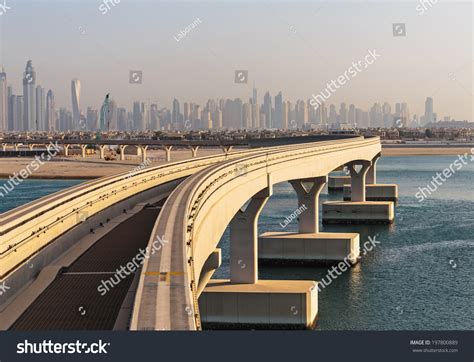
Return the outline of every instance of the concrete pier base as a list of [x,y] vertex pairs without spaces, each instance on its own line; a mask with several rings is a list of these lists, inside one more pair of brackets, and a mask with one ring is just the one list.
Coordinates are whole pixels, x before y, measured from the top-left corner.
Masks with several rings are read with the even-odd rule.
[[318,294],[317,283],[313,281],[261,280],[254,284],[233,284],[227,279],[212,279],[207,285],[199,299],[199,308],[202,325],[206,329],[313,329],[316,323],[318,312]]
[[329,201],[322,204],[322,211],[323,215],[322,219],[323,223],[330,224],[391,224],[394,220],[394,203],[389,201],[361,201],[357,202],[345,201]]
[[329,176],[328,179],[328,191],[343,191],[344,185],[346,185],[350,186],[351,180],[350,176]]
[[[397,202],[398,198],[398,185],[394,184],[366,184],[366,201],[390,201]],[[343,200],[347,201],[351,200],[351,185],[344,185],[343,192]]]
[[293,263],[297,262],[306,263],[310,263],[340,261],[346,258],[352,263],[356,263],[360,254],[359,237],[359,233],[330,233],[326,232],[312,233],[269,232],[266,232],[259,236],[259,261],[270,263]]

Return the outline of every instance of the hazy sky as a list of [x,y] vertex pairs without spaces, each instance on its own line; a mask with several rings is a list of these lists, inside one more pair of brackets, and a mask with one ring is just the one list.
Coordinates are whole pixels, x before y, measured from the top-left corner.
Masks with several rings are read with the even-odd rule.
[[[274,97],[281,89],[285,100],[307,99],[323,90],[327,82],[338,77],[355,61],[361,59],[373,48],[381,55],[378,60],[335,92],[327,102],[338,104],[343,101],[368,110],[374,102],[398,102],[408,102],[411,113],[423,114],[425,97],[432,95],[438,118],[448,115],[454,118],[473,120],[473,6],[471,1],[456,2],[441,0],[431,6],[427,0],[423,16],[417,9],[420,1],[376,2],[353,1],[285,2],[268,1],[236,2],[221,1],[205,2],[170,2],[122,0],[103,14],[99,8],[103,1],[34,1],[6,0],[7,12],[0,16],[1,45],[0,50],[0,64],[4,64],[8,80],[14,87],[14,93],[21,93],[21,77],[28,59],[32,59],[37,75],[37,83],[55,92],[57,106],[66,106],[71,109],[70,83],[72,78],[79,78],[82,86],[81,107],[84,111],[88,104],[98,109],[108,91],[120,106],[130,107],[134,100],[158,102],[160,106],[170,106],[171,100],[204,102],[209,98],[249,98],[254,80],[259,92],[259,103],[268,89]],[[238,69],[249,70],[249,84],[234,84],[234,72]],[[197,18],[203,22],[178,42],[174,37]],[[143,70],[143,84],[129,84],[129,70]],[[406,37],[393,37],[392,23],[406,23]]]

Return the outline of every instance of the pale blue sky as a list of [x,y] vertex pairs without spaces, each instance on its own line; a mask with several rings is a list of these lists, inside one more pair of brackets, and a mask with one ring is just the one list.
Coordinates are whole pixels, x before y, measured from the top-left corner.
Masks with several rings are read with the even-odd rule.
[[[209,98],[239,97],[246,100],[251,96],[252,81],[256,82],[260,100],[267,89],[274,95],[281,90],[285,100],[306,99],[322,90],[328,81],[334,79],[373,48],[382,55],[375,63],[333,94],[327,102],[338,104],[343,101],[367,109],[375,102],[408,102],[411,112],[420,115],[424,110],[424,101],[427,96],[433,96],[438,118],[447,115],[459,119],[473,119],[473,96],[472,5],[470,1],[457,2],[440,0],[420,15],[416,8],[420,1],[386,2],[339,1],[297,2],[254,1],[250,2],[170,2],[122,0],[103,16],[99,9],[100,1],[36,1],[6,0],[10,9],[0,17],[1,42],[0,59],[17,94],[21,91],[21,77],[27,60],[32,58],[37,74],[37,83],[55,92],[57,105],[71,108],[70,85],[71,78],[80,78],[82,87],[81,106],[84,112],[87,105],[98,108],[107,92],[121,105],[129,108],[134,100],[153,101],[167,107],[175,96],[181,101],[196,101],[202,103]],[[173,37],[197,18],[203,22],[178,42]],[[235,69],[249,70],[249,84],[234,84]],[[139,85],[128,84],[130,69],[143,70],[143,83]],[[406,37],[393,37],[391,23],[406,23]]]

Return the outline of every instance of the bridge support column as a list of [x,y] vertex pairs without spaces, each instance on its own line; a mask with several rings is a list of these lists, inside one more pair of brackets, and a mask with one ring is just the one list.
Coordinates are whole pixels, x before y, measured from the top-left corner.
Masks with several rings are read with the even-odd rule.
[[[298,199],[298,210],[302,210],[299,216],[299,233],[319,233],[319,217],[318,219],[319,209],[318,202],[320,193],[327,181],[327,176],[323,176],[304,180],[295,180],[289,181],[295,191],[296,191]],[[310,183],[311,185],[309,190],[306,189],[304,183]]]
[[[351,201],[358,202],[366,202],[366,192],[365,188],[366,184],[366,175],[370,166],[371,166],[371,162],[367,161],[356,162],[350,163],[349,162],[348,167],[351,178]],[[360,165],[359,169],[355,168]]]
[[[391,201],[396,202],[398,199],[398,186],[395,184],[376,184],[376,164],[379,158],[380,158],[380,154],[377,154],[372,160],[371,164],[368,169],[366,177],[365,196],[365,201]],[[343,192],[343,199],[347,201],[352,199],[352,188],[350,184],[348,185],[344,185]]]
[[166,162],[170,162],[171,160],[171,151],[173,147],[174,146],[164,146],[165,153],[166,157]]
[[371,184],[376,184],[376,164],[378,160],[381,156],[381,154],[379,153],[373,158],[370,166],[368,170],[366,178],[366,182],[368,185]]
[[5,152],[7,147],[7,144],[6,143],[2,143],[2,151]]
[[147,150],[149,146],[145,145],[146,146],[138,146],[140,150],[142,164],[143,162],[144,164],[147,159]]
[[120,159],[122,161],[126,160],[125,159],[125,150],[127,146],[128,145],[119,145]]
[[64,144],[63,147],[64,155],[65,157],[69,156],[69,150],[70,144]]
[[267,188],[254,195],[244,211],[239,210],[230,223],[230,273],[231,283],[248,284],[255,284],[258,280],[258,245],[257,232],[258,218],[264,206],[271,194],[271,190]]
[[14,149],[16,153],[17,151],[18,153],[19,149],[20,144],[18,143],[14,143]]
[[192,158],[198,157],[197,156],[197,152],[199,148],[199,146],[190,146],[190,147],[192,154]]
[[[351,162],[347,165],[351,176],[350,197],[351,202],[341,201],[331,201],[323,203],[323,223],[346,223],[369,224],[388,224],[394,222],[394,203],[390,201],[366,201],[366,175],[372,165],[371,161],[361,160]],[[369,185],[370,188],[378,185]]]
[[108,145],[99,145],[100,155],[100,159],[104,159],[105,157],[105,150],[107,146]]
[[[265,263],[314,263],[340,261],[346,261],[350,263],[357,263],[359,255],[359,233],[337,233],[319,232],[319,195],[327,181],[327,176],[290,181],[297,194],[298,200],[298,209],[290,215],[298,217],[299,233],[285,232],[266,232],[259,236],[259,260]],[[293,218],[287,217],[279,224],[284,229]]]
[[85,145],[81,144],[80,146],[81,150],[82,158],[86,158],[86,153],[87,145]]
[[28,147],[29,151],[33,151],[34,150],[34,146],[36,145],[32,144],[28,144]]

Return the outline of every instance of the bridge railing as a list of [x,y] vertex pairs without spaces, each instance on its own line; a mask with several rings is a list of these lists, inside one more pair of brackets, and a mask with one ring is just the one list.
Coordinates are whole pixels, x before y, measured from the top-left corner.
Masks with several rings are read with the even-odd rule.
[[250,153],[258,152],[258,150],[245,150],[222,155],[202,157],[139,170],[132,172],[127,172],[87,182],[47,196],[7,212],[0,215],[0,280],[30,257],[46,246],[55,239],[93,215],[116,203],[161,184],[187,176],[217,162],[238,157]]

